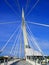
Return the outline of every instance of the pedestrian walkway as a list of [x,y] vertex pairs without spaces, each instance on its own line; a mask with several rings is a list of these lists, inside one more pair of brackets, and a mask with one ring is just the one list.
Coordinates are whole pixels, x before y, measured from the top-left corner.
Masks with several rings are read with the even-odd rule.
[[20,60],[22,61],[16,62],[10,65],[33,65],[24,60]]

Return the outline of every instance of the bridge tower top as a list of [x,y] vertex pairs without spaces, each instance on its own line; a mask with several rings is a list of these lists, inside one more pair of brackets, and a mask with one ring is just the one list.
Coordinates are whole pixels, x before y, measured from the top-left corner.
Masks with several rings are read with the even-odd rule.
[[22,31],[23,31],[24,43],[25,47],[28,45],[27,34],[25,22],[24,11],[22,7]]
[[24,11],[22,7],[22,17],[24,20]]

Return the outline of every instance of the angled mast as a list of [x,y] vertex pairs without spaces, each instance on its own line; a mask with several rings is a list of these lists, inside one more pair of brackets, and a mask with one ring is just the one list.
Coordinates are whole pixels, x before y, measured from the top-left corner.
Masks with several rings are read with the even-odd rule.
[[23,33],[24,41],[25,46],[28,45],[27,34],[25,22],[24,11],[22,7],[22,29]]
[[27,34],[25,22],[24,11],[22,7],[22,29],[24,40],[24,48],[25,54],[25,58],[27,58],[26,54],[26,50],[28,46],[28,43]]

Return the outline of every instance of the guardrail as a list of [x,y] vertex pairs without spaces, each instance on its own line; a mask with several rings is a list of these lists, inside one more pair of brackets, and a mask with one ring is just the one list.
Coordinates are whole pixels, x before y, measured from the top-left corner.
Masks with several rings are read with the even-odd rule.
[[7,61],[9,60],[5,61],[5,58],[3,63],[0,63],[0,65],[9,65],[14,63],[20,61],[20,59],[13,59],[9,61]]

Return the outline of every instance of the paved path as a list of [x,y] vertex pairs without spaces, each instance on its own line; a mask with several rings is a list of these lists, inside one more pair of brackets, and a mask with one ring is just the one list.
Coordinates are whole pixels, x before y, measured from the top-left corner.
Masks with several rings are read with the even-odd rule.
[[21,61],[17,62],[16,62],[10,65],[32,65],[24,60]]

